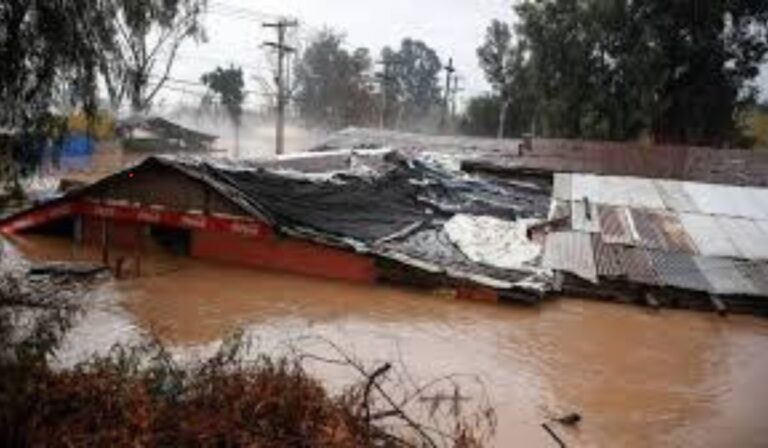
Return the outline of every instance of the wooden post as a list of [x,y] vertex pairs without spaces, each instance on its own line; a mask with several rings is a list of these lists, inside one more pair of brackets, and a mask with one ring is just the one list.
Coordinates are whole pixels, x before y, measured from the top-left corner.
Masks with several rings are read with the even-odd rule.
[[106,218],[102,218],[101,234],[102,258],[102,263],[107,266],[109,266],[109,249],[110,241],[109,228],[109,224]]
[[709,296],[710,300],[717,313],[722,317],[726,317],[728,313],[728,309],[726,305],[721,298],[714,294]]

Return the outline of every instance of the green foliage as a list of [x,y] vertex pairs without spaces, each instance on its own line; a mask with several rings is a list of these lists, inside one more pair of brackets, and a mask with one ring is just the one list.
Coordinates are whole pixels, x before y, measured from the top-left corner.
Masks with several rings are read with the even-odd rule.
[[386,46],[382,51],[382,60],[388,62],[391,68],[388,74],[388,86],[389,104],[396,104],[401,114],[401,120],[410,123],[422,119],[431,112],[434,107],[441,105],[441,93],[439,75],[443,67],[441,62],[435,50],[422,41],[404,38],[397,52]]
[[241,124],[243,109],[243,103],[245,98],[243,72],[241,68],[232,67],[225,69],[218,67],[213,71],[205,74],[201,77],[201,82],[205,85],[218,96],[220,104],[224,107],[233,124],[238,128]]
[[372,122],[375,105],[369,78],[372,63],[367,49],[358,48],[350,52],[343,48],[344,37],[330,30],[325,30],[316,37],[305,50],[297,63],[295,79],[297,90],[295,98],[301,118],[309,123],[335,128],[351,125],[366,125]]
[[768,2],[748,1],[735,2],[684,0],[670,2],[663,0],[627,1],[538,0],[522,2],[514,8],[520,20],[513,39],[503,24],[492,22],[485,42],[478,52],[488,79],[502,98],[512,98],[517,91],[529,94],[510,100],[525,104],[533,113],[533,125],[538,133],[548,136],[611,139],[633,139],[647,131],[658,141],[720,146],[741,143],[737,117],[753,101],[754,91],[751,84],[768,49]]

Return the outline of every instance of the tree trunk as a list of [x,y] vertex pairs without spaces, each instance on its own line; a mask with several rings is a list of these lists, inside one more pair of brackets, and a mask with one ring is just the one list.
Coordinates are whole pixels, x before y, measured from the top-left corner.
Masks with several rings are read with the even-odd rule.
[[497,139],[504,139],[504,131],[506,120],[508,108],[510,104],[510,100],[504,100],[501,105],[499,116],[499,121],[497,135]]

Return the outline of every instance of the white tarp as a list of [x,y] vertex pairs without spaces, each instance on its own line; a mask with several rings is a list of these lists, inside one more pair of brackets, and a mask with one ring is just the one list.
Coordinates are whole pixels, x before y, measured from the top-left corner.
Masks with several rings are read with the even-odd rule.
[[530,269],[529,263],[541,254],[542,246],[528,239],[526,233],[527,227],[536,221],[530,220],[507,221],[488,216],[481,216],[458,214],[445,223],[444,229],[451,241],[472,261],[489,266],[514,270],[523,268]]

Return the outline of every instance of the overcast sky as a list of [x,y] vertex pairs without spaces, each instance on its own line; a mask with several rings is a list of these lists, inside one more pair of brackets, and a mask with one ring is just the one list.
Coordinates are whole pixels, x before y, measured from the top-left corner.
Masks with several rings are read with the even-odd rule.
[[[464,97],[487,91],[488,87],[478,66],[475,50],[482,40],[486,26],[494,17],[511,22],[514,18],[510,0],[389,0],[381,1],[359,0],[209,0],[209,12],[205,19],[209,39],[207,43],[196,45],[190,42],[183,46],[172,74],[175,79],[198,81],[201,74],[218,66],[233,63],[243,67],[247,77],[247,89],[261,91],[262,87],[253,77],[258,75],[268,78],[270,66],[267,51],[260,46],[263,41],[274,39],[274,30],[261,28],[261,23],[282,16],[297,18],[301,24],[296,38],[305,42],[325,26],[346,34],[348,48],[363,46],[369,48],[375,57],[385,45],[396,46],[405,36],[422,40],[435,49],[443,60],[452,57],[460,75]],[[196,103],[200,99],[194,92],[203,91],[201,87],[171,82],[165,93],[166,106],[172,106],[179,102]],[[760,81],[763,92],[768,93],[768,70],[763,70]],[[259,95],[250,95],[249,104],[259,103]]]

